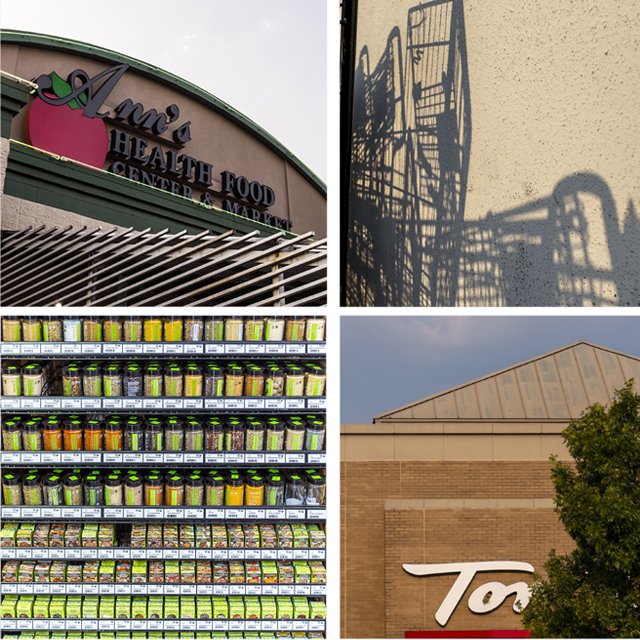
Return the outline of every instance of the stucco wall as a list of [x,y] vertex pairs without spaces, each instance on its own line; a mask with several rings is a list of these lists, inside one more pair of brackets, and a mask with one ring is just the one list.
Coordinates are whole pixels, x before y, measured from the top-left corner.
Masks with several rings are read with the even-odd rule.
[[636,99],[640,89],[640,42],[637,37],[638,5],[630,0],[575,0],[559,3],[464,0],[439,0],[421,5],[414,0],[358,0],[358,10],[347,290],[349,305],[512,305],[637,305],[640,300],[638,245],[640,238],[640,164],[636,159],[640,138]]

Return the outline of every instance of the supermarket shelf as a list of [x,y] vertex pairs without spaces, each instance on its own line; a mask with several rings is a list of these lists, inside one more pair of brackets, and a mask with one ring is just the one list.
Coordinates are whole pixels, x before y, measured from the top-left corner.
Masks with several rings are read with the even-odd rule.
[[3,465],[26,466],[38,465],[43,466],[82,465],[86,464],[97,467],[105,466],[110,467],[115,464],[134,464],[141,467],[165,464],[180,466],[196,467],[202,465],[233,465],[237,466],[250,465],[301,465],[326,465],[326,451],[304,452],[244,452],[62,452],[1,452],[0,461]]
[[204,397],[154,397],[72,397],[42,396],[40,397],[0,397],[0,409],[12,411],[59,410],[71,410],[75,412],[90,413],[117,410],[127,410],[151,412],[171,410],[176,411],[206,412],[215,411],[246,411],[257,412],[322,410],[326,409],[326,396],[272,397],[218,397],[214,398]]
[[210,596],[214,595],[227,596],[326,596],[326,584],[172,584],[130,583],[126,584],[96,583],[0,583],[0,594],[39,595],[129,595],[137,596],[156,595],[189,596]]
[[326,517],[326,507],[251,507],[247,506],[230,508],[226,507],[134,507],[128,506],[108,507],[11,507],[3,506],[0,510],[0,516],[4,519],[49,520],[54,519],[87,520],[107,519],[124,520],[230,520],[277,520],[300,521],[324,521]]
[[110,358],[133,356],[173,357],[184,355],[191,357],[228,356],[264,357],[269,356],[305,356],[321,357],[326,355],[326,342],[250,342],[145,342],[141,343],[115,342],[0,342],[0,354],[7,356],[38,356],[42,358],[53,359],[63,356],[104,356]]

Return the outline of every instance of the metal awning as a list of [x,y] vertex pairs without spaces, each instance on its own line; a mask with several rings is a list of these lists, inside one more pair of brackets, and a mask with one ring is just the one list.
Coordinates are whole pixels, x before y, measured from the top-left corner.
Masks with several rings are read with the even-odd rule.
[[110,230],[49,226],[44,225],[37,228],[2,232],[2,270],[0,283],[0,305],[6,306],[325,306],[327,301],[326,239],[314,241],[312,232],[286,240],[283,232],[261,238],[258,231],[243,235],[234,235],[232,231],[220,235],[204,232],[194,236],[186,233],[169,234],[166,229],[157,233],[117,228]]

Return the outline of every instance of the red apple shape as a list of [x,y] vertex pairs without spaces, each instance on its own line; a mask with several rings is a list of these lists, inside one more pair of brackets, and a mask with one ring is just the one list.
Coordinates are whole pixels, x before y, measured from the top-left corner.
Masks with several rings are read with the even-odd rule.
[[72,109],[67,105],[50,105],[37,96],[28,108],[26,119],[26,135],[28,143],[37,148],[99,168],[103,167],[108,152],[108,135],[104,121],[99,118],[90,118],[83,115],[83,109]]

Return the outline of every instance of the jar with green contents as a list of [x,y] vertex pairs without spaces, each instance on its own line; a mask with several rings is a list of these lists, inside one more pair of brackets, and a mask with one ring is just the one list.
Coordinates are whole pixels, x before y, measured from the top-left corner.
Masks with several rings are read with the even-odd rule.
[[198,421],[189,420],[185,426],[184,447],[185,451],[203,451],[203,446],[204,432],[203,427]]
[[148,421],[146,425],[145,436],[145,447],[147,451],[163,451],[163,428],[162,423]]
[[63,484],[64,500],[66,506],[82,506],[82,480],[79,474],[73,473],[65,475],[62,480]]
[[134,422],[127,422],[124,426],[124,450],[129,451],[144,451],[144,430],[141,424]]
[[42,487],[40,476],[36,473],[32,473],[25,476],[22,483],[23,493],[23,504],[26,506],[41,506],[43,502]]
[[227,317],[225,321],[225,341],[242,341],[243,337],[244,319],[240,316]]
[[124,504],[127,506],[144,506],[144,495],[143,482],[142,478],[134,474],[127,474],[124,479]]
[[67,451],[83,451],[82,434],[83,434],[82,427],[82,421],[78,419],[69,419],[64,421],[64,431],[63,435],[64,441],[64,449]]
[[285,329],[285,319],[280,317],[271,317],[266,319],[265,326],[265,341],[284,341]]
[[225,506],[243,506],[244,502],[244,479],[239,476],[231,475],[227,477],[225,484]]
[[184,479],[179,475],[173,475],[165,479],[165,500],[167,506],[182,506],[184,501]]
[[19,318],[15,316],[2,316],[2,338],[4,342],[20,342],[22,338],[21,329],[21,322]]
[[67,316],[63,318],[63,337],[65,342],[82,342],[82,326],[81,319],[77,316]]
[[292,421],[287,424],[286,435],[286,442],[285,447],[287,451],[300,451],[303,449],[305,432],[305,425],[303,421]]
[[118,316],[105,316],[103,319],[103,337],[105,342],[121,342],[123,338],[123,330],[122,319]]
[[207,364],[204,370],[204,397],[219,397],[224,396],[225,386],[225,374],[223,368],[214,364]]
[[77,397],[82,396],[82,371],[80,366],[74,364],[70,364],[63,367],[62,371],[63,393],[64,397]]
[[176,364],[165,366],[164,376],[165,397],[182,397],[183,393],[183,377],[182,368]]
[[147,397],[161,397],[163,394],[163,369],[161,365],[155,363],[147,365],[144,376],[144,395]]
[[266,370],[264,388],[264,396],[283,396],[284,378],[283,370],[277,367],[270,367]]
[[264,481],[262,477],[258,476],[252,476],[247,479],[245,485],[245,502],[247,506],[259,506],[263,505],[264,499]]
[[20,422],[16,420],[7,420],[2,423],[2,431],[3,451],[21,451],[21,431]]
[[227,368],[225,387],[225,394],[227,397],[231,396],[240,397],[243,395],[244,385],[244,369],[239,366],[231,366]]
[[245,445],[245,449],[248,451],[262,451],[264,448],[264,443],[265,425],[261,421],[255,420],[250,420],[246,422]]
[[84,487],[84,504],[90,506],[100,506],[104,505],[104,486],[100,476],[92,474],[85,478]]
[[287,367],[285,381],[285,396],[304,396],[304,391],[305,373],[302,367],[292,365]]
[[220,451],[224,450],[224,428],[221,422],[212,420],[204,425],[205,433],[205,446],[207,451]]
[[184,428],[181,421],[167,421],[165,428],[165,443],[166,451],[182,451],[184,440]]
[[203,377],[201,368],[197,365],[193,364],[188,364],[184,370],[184,397],[197,397],[202,396]]
[[190,474],[185,480],[185,497],[184,502],[185,506],[202,506],[204,497],[204,480],[199,474]]
[[2,365],[2,395],[8,397],[17,397],[22,395],[22,378],[21,369],[19,366],[11,365]]
[[123,389],[123,375],[121,366],[117,363],[112,363],[105,366],[102,373],[103,381],[103,389],[105,397],[121,397]]
[[43,446],[42,428],[40,421],[30,420],[22,423],[22,435],[23,451],[41,451]]
[[225,324],[223,317],[210,316],[205,319],[204,336],[205,341],[210,342],[222,342],[224,339],[224,328]]
[[286,341],[304,341],[305,337],[305,331],[306,317],[290,316],[286,320],[286,328],[285,337]]
[[22,380],[24,396],[38,396],[42,395],[44,383],[43,367],[36,363],[27,364],[23,369],[23,373]]
[[149,342],[159,342],[163,340],[163,320],[159,317],[152,316],[150,317],[145,317],[143,321],[144,329],[144,341]]
[[245,386],[244,395],[254,397],[263,395],[264,391],[265,378],[264,369],[260,367],[251,365],[246,369],[245,378]]
[[305,337],[306,341],[324,341],[325,327],[326,320],[324,316],[311,316],[306,319],[306,330]]
[[123,397],[141,397],[143,394],[143,375],[139,365],[130,362],[125,368],[123,378]]
[[14,473],[7,473],[2,475],[3,496],[5,506],[21,506],[23,501],[22,492],[22,484],[19,476]]
[[43,316],[42,321],[43,340],[46,342],[62,342],[62,322],[60,318],[56,316]]
[[84,425],[84,442],[86,451],[101,451],[103,447],[104,433],[104,425],[102,421],[91,419],[93,420],[87,420]]
[[244,450],[244,443],[245,425],[243,421],[229,422],[226,434],[225,450],[230,451],[240,451]]
[[164,498],[164,483],[162,478],[157,473],[151,473],[145,477],[145,504],[148,506],[162,506]]
[[164,318],[164,340],[170,342],[177,342],[182,341],[183,331],[183,319],[179,316],[168,316]]
[[326,431],[324,422],[317,420],[307,422],[307,428],[305,436],[305,449],[309,451],[316,451],[324,449],[325,430]]
[[264,504],[270,506],[278,506],[284,504],[284,497],[285,483],[284,478],[280,475],[275,474],[268,476],[265,482],[265,495]]
[[210,474],[205,477],[205,502],[207,506],[224,506],[225,492],[225,481],[223,477],[219,475],[212,475]]
[[124,338],[124,342],[141,342],[143,339],[143,327],[142,318],[139,316],[125,316],[123,324]]
[[282,422],[278,421],[273,422],[269,421],[266,428],[265,451],[280,451],[284,449],[285,426]]
[[245,318],[245,323],[244,332],[246,341],[264,341],[264,317],[260,316],[249,316]]
[[102,342],[102,319],[98,317],[87,317],[82,320],[83,329],[84,342]]
[[28,316],[23,318],[22,323],[22,329],[23,341],[28,342],[38,342],[42,341],[41,322],[39,317]]
[[94,363],[83,368],[82,374],[83,376],[83,393],[85,397],[102,397],[102,374],[100,366]]
[[322,367],[314,365],[308,367],[304,395],[309,396],[323,396],[325,391],[326,377],[326,370]]
[[202,316],[189,316],[184,319],[184,341],[202,341],[204,332],[204,324]]
[[43,490],[43,505],[50,506],[60,506],[64,504],[63,487],[62,488],[61,476],[57,473],[53,472],[45,475],[42,480]]
[[110,506],[121,506],[123,503],[123,480],[120,474],[109,474],[104,481],[104,489],[105,505]]

